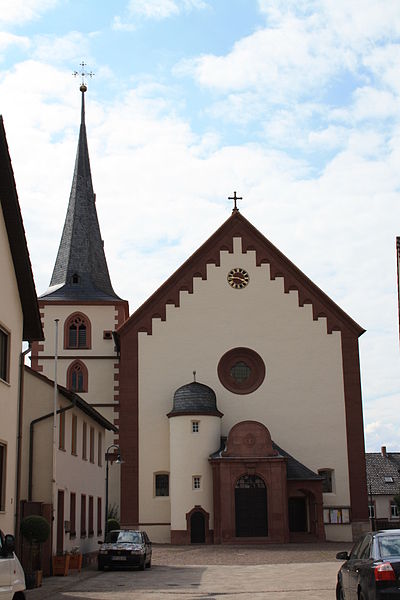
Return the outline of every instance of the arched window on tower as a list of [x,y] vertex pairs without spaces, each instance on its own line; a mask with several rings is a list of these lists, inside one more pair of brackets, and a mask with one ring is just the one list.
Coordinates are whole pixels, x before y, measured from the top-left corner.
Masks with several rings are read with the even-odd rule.
[[84,363],[79,360],[75,360],[69,367],[67,373],[67,388],[72,391],[77,393],[86,392],[88,391],[88,372],[86,367]]
[[64,349],[89,349],[91,346],[91,326],[88,317],[82,313],[74,313],[65,321],[64,332]]

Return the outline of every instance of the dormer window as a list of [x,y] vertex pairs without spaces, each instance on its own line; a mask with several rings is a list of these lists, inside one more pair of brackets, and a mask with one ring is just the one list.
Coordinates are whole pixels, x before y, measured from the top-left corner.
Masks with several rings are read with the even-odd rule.
[[80,280],[80,279],[79,275],[75,273],[75,274],[72,275],[72,284],[78,284]]
[[64,348],[69,349],[89,349],[91,346],[91,328],[89,319],[83,313],[75,313],[66,320],[64,328]]

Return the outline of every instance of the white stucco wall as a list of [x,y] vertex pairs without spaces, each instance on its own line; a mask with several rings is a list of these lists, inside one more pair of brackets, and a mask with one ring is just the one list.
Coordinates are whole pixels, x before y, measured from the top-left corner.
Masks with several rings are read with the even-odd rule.
[[[96,552],[98,548],[97,541],[103,537],[97,535],[97,499],[101,498],[102,531],[104,536],[105,488],[105,463],[104,459],[105,439],[105,429],[93,419],[77,407],[65,411],[65,450],[59,450],[59,416],[57,416],[56,449],[56,498],[58,490],[64,490],[64,521],[70,520],[70,493],[76,493],[76,536],[73,540],[67,532],[64,536],[64,551],[79,545],[81,553]],[[23,462],[21,499],[28,499],[29,428],[31,420],[53,412],[53,387],[42,380],[36,375],[25,370],[25,400],[23,446]],[[53,416],[34,426],[34,462],[32,500],[48,503],[52,503],[52,464],[53,436]],[[93,521],[95,534],[80,538],[80,524],[81,494],[86,495],[86,522],[88,531],[88,516],[89,496],[93,496],[94,502]],[[72,418],[74,414],[77,418],[77,442],[76,455],[72,454]],[[87,424],[87,460],[82,459],[83,422]],[[94,427],[94,463],[90,462],[90,427]],[[70,401],[58,392],[57,399],[58,408],[64,408],[71,405]],[[102,434],[101,467],[98,463],[98,432]],[[56,549],[57,517],[56,511],[53,532],[53,549]]]
[[[284,293],[283,279],[270,280],[268,265],[256,266],[255,252],[242,253],[239,237],[234,242],[234,253],[221,252],[221,266],[207,265],[207,280],[194,279],[194,293],[180,292],[180,307],[167,306],[167,320],[153,319],[153,334],[139,333],[139,460],[140,522],[163,522],[167,515],[167,507],[154,502],[149,495],[149,473],[170,470],[169,448],[170,442],[167,414],[172,408],[173,394],[178,387],[192,380],[192,372],[196,369],[198,381],[209,386],[216,392],[218,409],[225,414],[221,422],[221,433],[226,436],[234,424],[246,419],[260,421],[267,426],[275,442],[312,470],[329,467],[335,471],[335,492],[324,497],[325,505],[350,506],[341,345],[340,331],[327,335],[325,318],[313,321],[311,305],[299,307],[297,292]],[[220,382],[217,373],[218,362],[227,351],[236,347],[247,347],[256,351],[266,363],[266,376],[264,382],[255,392],[245,395],[232,394]],[[250,282],[246,288],[235,291],[227,283],[227,274],[234,266],[248,270]],[[348,526],[343,526],[343,540],[347,537]],[[208,451],[217,451],[218,443]],[[188,447],[188,461],[193,457]]]
[[5,476],[5,499],[4,510],[0,510],[0,528],[6,533],[14,534],[14,521],[16,481],[16,449],[18,406],[19,357],[22,349],[23,317],[19,293],[2,210],[0,206],[0,271],[2,278],[2,284],[0,288],[0,325],[9,335],[10,346],[9,365],[9,381],[0,380],[0,443],[6,447]]

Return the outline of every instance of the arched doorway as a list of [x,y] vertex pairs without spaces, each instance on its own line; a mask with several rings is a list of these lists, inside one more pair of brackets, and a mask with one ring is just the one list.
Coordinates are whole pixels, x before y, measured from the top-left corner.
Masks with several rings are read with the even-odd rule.
[[205,543],[205,517],[203,513],[199,511],[192,512],[190,519],[190,539],[191,543]]
[[244,475],[237,480],[235,487],[235,510],[236,532],[236,537],[262,537],[268,535],[267,491],[264,481],[259,477],[255,475]]

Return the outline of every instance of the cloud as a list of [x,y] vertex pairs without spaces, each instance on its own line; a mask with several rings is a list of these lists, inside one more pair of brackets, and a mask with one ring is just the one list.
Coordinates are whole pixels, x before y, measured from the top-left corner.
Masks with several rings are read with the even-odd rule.
[[32,42],[32,56],[37,60],[50,63],[55,63],[65,62],[78,65],[84,55],[88,61],[90,54],[90,41],[89,36],[76,31],[72,31],[62,36],[50,35],[41,35],[35,36]]
[[26,51],[30,46],[30,41],[28,37],[24,36],[20,36],[5,32],[0,32],[0,52],[6,49],[10,46],[18,46]]
[[119,30],[132,31],[137,27],[135,20],[142,19],[148,19],[161,20],[176,16],[184,12],[189,12],[193,10],[202,10],[209,5],[203,0],[129,0],[126,12],[126,17],[122,18],[118,15],[114,17],[113,24],[113,29]]
[[47,11],[53,8],[58,4],[59,0],[11,0],[0,0],[0,24],[14,24],[19,25],[26,22],[37,19]]

